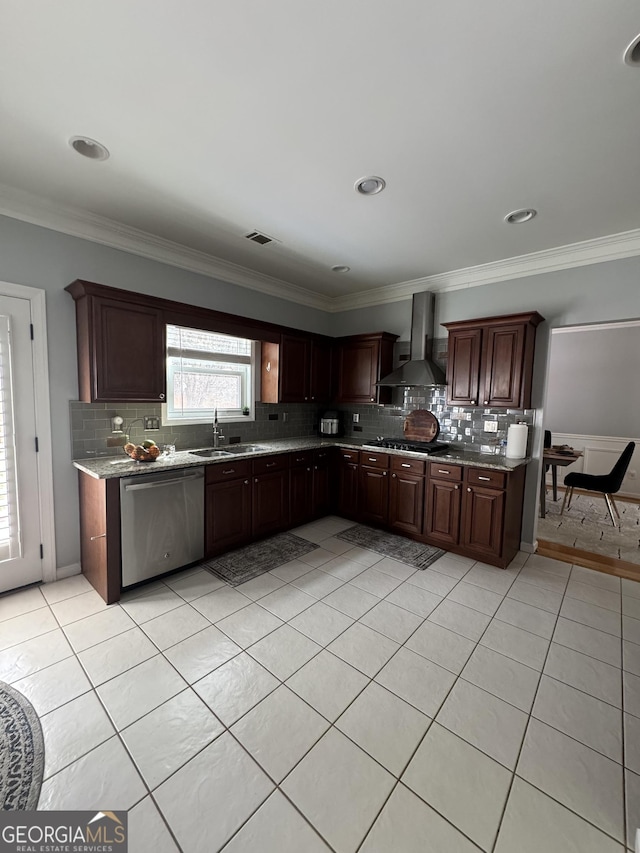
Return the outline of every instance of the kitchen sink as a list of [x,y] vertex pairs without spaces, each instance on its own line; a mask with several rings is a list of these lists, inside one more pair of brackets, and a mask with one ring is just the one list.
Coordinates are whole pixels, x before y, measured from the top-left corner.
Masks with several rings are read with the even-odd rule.
[[239,454],[260,452],[264,452],[267,448],[257,445],[231,445],[226,448],[226,452],[233,454]]
[[213,458],[220,458],[229,456],[234,454],[229,453],[228,451],[224,450],[215,449],[211,448],[212,449],[206,449],[193,451],[189,451],[191,455],[195,455],[200,457]]

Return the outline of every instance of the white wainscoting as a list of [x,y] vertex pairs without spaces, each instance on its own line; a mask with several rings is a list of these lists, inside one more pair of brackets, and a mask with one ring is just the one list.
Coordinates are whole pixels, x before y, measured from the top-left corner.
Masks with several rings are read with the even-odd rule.
[[[567,444],[584,455],[574,463],[563,468],[558,467],[558,484],[562,485],[565,475],[571,471],[575,471],[599,475],[609,473],[614,464],[629,441],[635,441],[636,447],[618,496],[640,497],[640,439],[636,438],[583,435],[556,433],[552,431],[552,445]],[[547,482],[551,484],[551,469],[547,473]]]

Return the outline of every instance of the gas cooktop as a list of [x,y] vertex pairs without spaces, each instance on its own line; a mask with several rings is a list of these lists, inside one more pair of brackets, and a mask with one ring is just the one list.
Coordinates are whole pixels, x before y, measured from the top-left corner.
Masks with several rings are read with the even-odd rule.
[[384,448],[429,454],[430,455],[440,453],[445,451],[449,448],[449,444],[433,441],[429,442],[411,441],[403,439],[382,438],[384,439],[368,442],[364,447]]

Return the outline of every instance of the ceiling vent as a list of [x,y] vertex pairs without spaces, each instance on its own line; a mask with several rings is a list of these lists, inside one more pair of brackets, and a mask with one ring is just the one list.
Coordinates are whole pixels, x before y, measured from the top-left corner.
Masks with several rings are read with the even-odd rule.
[[274,239],[263,233],[258,231],[253,231],[245,235],[246,239],[248,239],[257,244],[262,245],[267,245],[274,242],[279,242]]

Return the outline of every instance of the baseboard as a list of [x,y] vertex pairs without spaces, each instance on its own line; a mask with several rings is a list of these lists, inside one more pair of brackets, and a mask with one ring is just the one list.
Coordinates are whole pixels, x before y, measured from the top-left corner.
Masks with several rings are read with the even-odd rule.
[[539,539],[537,554],[592,569],[624,578],[640,581],[640,564],[638,564],[575,548],[546,540]]
[[56,580],[61,580],[65,578],[73,576],[81,573],[81,565],[78,563],[74,563],[69,565],[56,568]]

